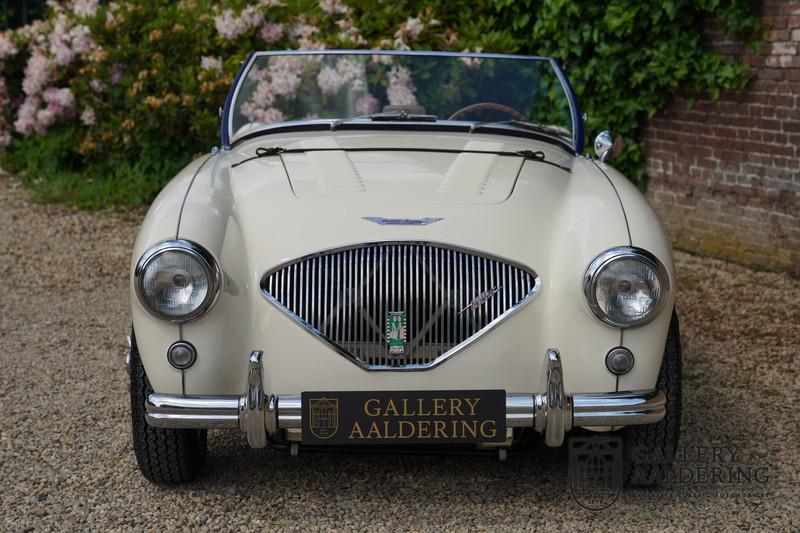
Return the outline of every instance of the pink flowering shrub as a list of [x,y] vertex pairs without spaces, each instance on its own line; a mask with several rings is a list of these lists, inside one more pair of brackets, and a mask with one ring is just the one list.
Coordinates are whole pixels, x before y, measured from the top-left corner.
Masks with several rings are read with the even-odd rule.
[[[509,36],[495,32],[492,3],[459,0],[443,3],[411,1],[400,4],[358,0],[237,0],[227,1],[189,0],[119,0],[101,3],[97,0],[50,0],[48,16],[25,27],[0,33],[0,166],[16,172],[45,199],[74,202],[86,206],[145,203],[150,200],[165,182],[194,156],[218,144],[218,111],[243,59],[252,50],[356,48],[460,50],[482,46],[499,52],[513,52],[517,43]],[[276,102],[293,96],[300,84],[299,64],[292,58],[274,58],[259,74],[251,96],[240,112],[250,120],[268,123],[285,119]],[[334,94],[345,85],[361,92],[364,84],[363,65],[343,60],[314,74],[322,94]],[[407,71],[387,65],[386,94],[392,104],[414,104],[414,88]],[[358,98],[354,105],[360,114],[378,111],[378,100],[368,93]]]

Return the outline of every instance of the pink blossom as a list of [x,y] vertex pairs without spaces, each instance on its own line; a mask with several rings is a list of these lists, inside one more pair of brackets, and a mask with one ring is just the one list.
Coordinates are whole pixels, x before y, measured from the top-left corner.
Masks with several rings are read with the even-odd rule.
[[80,116],[80,119],[83,124],[87,126],[91,126],[95,124],[96,118],[95,112],[92,107],[88,106],[84,108],[84,109]]
[[391,55],[379,54],[375,54],[371,56],[371,61],[376,64],[391,65],[393,62],[393,58]]
[[271,80],[271,84],[275,94],[287,97],[293,97],[301,82],[297,72],[301,70],[298,66],[298,59],[300,68],[303,63],[302,58],[286,56],[277,56],[270,59],[275,59],[275,61],[270,61],[269,71]]
[[412,41],[416,40],[425,28],[424,23],[418,18],[413,18],[409,17],[399,28],[395,34],[395,37],[403,39],[407,38]]
[[301,82],[300,78],[295,73],[287,71],[279,71],[272,74],[272,86],[276,94],[288,97],[293,97]]
[[110,73],[110,80],[113,85],[117,85],[123,79],[124,69],[122,65],[117,63],[117,64],[112,65]]
[[337,93],[346,82],[346,80],[338,73],[336,69],[326,66],[321,69],[317,77],[317,84],[324,95],[333,95]]
[[260,69],[257,65],[253,65],[248,75],[248,80],[267,80],[269,77],[269,69],[265,68],[266,69]]
[[255,107],[251,102],[247,102],[240,106],[240,112],[249,120],[253,122],[260,122],[266,124],[283,121],[283,113],[276,108],[271,107],[267,109],[262,109]]
[[324,42],[316,41],[311,38],[301,37],[297,42],[298,48],[302,50],[324,50],[328,47]]
[[17,118],[14,124],[15,129],[20,133],[26,136],[33,133],[36,120],[35,117],[40,104],[40,99],[35,96],[27,96],[18,109]]
[[373,96],[369,94],[359,97],[355,102],[355,108],[357,112],[361,115],[368,115],[377,112],[379,108],[379,103],[378,99]]
[[268,124],[283,121],[284,119],[283,113],[277,108],[268,108],[262,112],[261,117],[261,121]]
[[251,6],[244,9],[241,14],[240,18],[245,26],[250,29],[260,26],[264,22],[264,18],[263,14],[260,9],[256,6]]
[[249,120],[252,121],[254,120],[257,110],[254,104],[248,101],[243,103],[240,107],[239,110],[242,115]]
[[96,78],[92,79],[88,82],[89,87],[96,93],[99,93],[103,91],[105,87],[102,81]]
[[69,33],[70,25],[69,21],[64,13],[60,13],[56,18],[51,32],[48,39],[49,44],[49,48],[55,59],[56,64],[62,66],[68,65],[71,62],[75,55],[70,45]]
[[201,69],[208,71],[213,71],[219,73],[221,73],[223,69],[223,62],[221,58],[212,56],[201,56]]
[[96,44],[91,37],[91,31],[88,26],[80,24],[74,27],[70,30],[69,34],[72,44],[73,51],[78,54],[84,54],[97,48]]
[[275,98],[275,93],[270,82],[266,81],[260,81],[257,86],[251,97],[253,103],[260,108],[270,107],[273,103]]
[[278,41],[283,35],[283,28],[282,24],[278,23],[266,22],[261,28],[258,35],[264,42],[269,43],[274,43]]
[[331,15],[338,14],[346,14],[348,11],[348,7],[340,0],[319,0],[319,5],[322,10],[327,13]]
[[72,8],[74,14],[79,18],[88,17],[94,16],[97,10],[98,6],[98,0],[74,0]]
[[289,36],[291,40],[296,41],[300,39],[311,39],[314,33],[316,33],[320,30],[318,28],[312,25],[304,23],[297,23],[292,26],[289,31]]
[[389,73],[389,85],[386,91],[388,100],[391,105],[417,105],[417,101],[414,93],[416,89],[411,80],[409,71],[403,67],[392,67]]
[[54,88],[52,87],[45,90],[42,95],[43,98],[50,108],[59,115],[63,115],[73,109],[75,104],[75,100],[74,96],[69,88]]
[[396,37],[392,43],[393,49],[399,51],[406,51],[411,50],[410,46],[406,42],[403,37]]
[[54,123],[56,118],[56,114],[50,107],[38,110],[36,114],[36,121],[34,125],[34,129],[38,135],[42,135],[46,132],[47,128]]
[[[460,60],[467,65],[472,68],[477,68],[481,63],[481,59],[479,58],[461,57]],[[484,49],[481,47],[475,47],[475,53],[480,53]],[[469,47],[462,51],[469,54],[470,52]]]
[[225,39],[233,39],[239,35],[238,20],[233,14],[233,10],[225,10],[222,14],[215,17],[214,19],[215,27],[219,35]]
[[338,35],[338,39],[344,42],[351,41],[358,45],[364,45],[368,43],[362,35],[351,18],[347,17],[336,21],[337,26],[342,30]]
[[6,131],[0,130],[0,146],[5,147],[9,146],[12,140],[12,138],[10,132]]
[[363,77],[364,71],[363,62],[348,58],[343,58],[338,61],[336,65],[336,70],[345,81],[349,81]]
[[16,55],[18,51],[13,41],[4,33],[0,33],[0,60]]
[[72,28],[71,23],[65,14],[62,13],[57,16],[51,32],[48,39],[49,49],[55,59],[56,64],[62,66],[68,65],[72,62],[76,55],[84,54],[98,47],[92,39],[90,29],[84,25],[77,25]]
[[24,69],[24,77],[22,85],[24,93],[29,96],[38,93],[42,88],[50,79],[50,71],[51,67],[50,62],[41,49],[35,48]]
[[0,76],[0,108],[4,108],[9,102],[8,92],[4,77]]
[[345,82],[349,82],[352,90],[356,92],[359,92],[364,90],[366,86],[364,65],[361,61],[345,58],[338,61],[336,67],[337,71],[344,81]]
[[259,26],[264,22],[264,18],[263,14],[258,6],[249,6],[242,11],[238,17],[234,14],[233,10],[227,9],[222,14],[215,17],[214,21],[218,34],[225,39],[230,40],[234,39]]

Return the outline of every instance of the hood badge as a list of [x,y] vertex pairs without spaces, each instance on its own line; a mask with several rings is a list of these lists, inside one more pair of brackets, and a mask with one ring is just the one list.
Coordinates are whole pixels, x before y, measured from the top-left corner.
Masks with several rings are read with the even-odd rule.
[[460,315],[466,311],[469,310],[475,311],[482,305],[484,304],[496,294],[502,290],[503,286],[498,286],[482,292],[475,296],[469,304],[458,312],[457,315]]
[[410,225],[415,226],[420,225],[428,225],[443,220],[443,218],[432,217],[416,218],[395,218],[373,217],[362,217],[362,219],[381,225]]

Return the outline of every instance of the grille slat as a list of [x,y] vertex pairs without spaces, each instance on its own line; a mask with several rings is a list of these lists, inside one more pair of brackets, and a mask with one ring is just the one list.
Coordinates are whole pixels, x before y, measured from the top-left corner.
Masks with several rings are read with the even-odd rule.
[[[535,271],[489,255],[432,243],[387,242],[366,244],[328,251],[294,260],[265,274],[260,285],[265,295],[293,318],[365,368],[397,370],[429,368],[451,355],[486,331],[538,292],[539,281]],[[386,333],[387,317],[390,312],[403,312],[406,320],[406,340],[403,354],[390,354]]]

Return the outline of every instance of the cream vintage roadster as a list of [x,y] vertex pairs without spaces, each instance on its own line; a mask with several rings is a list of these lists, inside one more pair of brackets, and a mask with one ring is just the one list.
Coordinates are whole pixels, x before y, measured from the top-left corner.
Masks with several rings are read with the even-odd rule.
[[597,136],[594,157],[584,155],[583,115],[560,63],[551,58],[462,53],[361,51],[255,52],[244,61],[221,112],[221,147],[191,163],[168,184],[151,206],[134,247],[130,281],[133,327],[129,365],[134,452],[143,475],[158,484],[191,480],[203,467],[208,429],[240,430],[253,448],[271,447],[295,453],[334,448],[390,447],[402,451],[439,449],[482,450],[500,455],[532,439],[560,447],[571,430],[612,431],[625,437],[625,478],[636,484],[654,484],[670,465],[678,436],[681,404],[680,343],[674,304],[675,273],[670,245],[656,217],[636,187],[604,161],[617,146],[609,132]]

